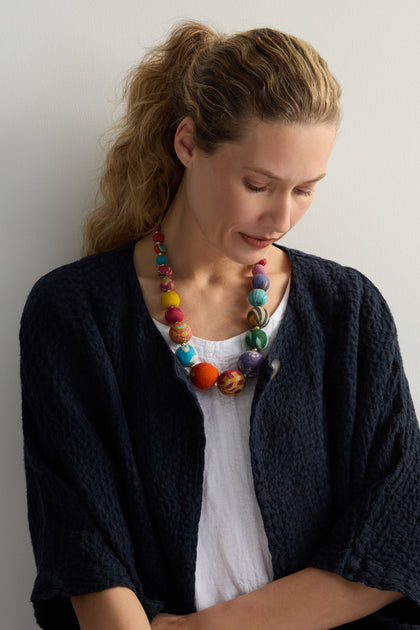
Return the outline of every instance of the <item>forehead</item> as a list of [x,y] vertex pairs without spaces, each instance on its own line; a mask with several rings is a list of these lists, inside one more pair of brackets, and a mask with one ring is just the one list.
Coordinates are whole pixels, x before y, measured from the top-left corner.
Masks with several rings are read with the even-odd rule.
[[281,178],[303,178],[311,179],[324,172],[333,147],[336,134],[336,129],[334,125],[321,123],[313,124],[287,124],[276,122],[267,122],[257,119],[253,119],[247,124],[239,141],[222,144],[217,151],[219,158],[226,165],[231,164],[239,168],[248,167],[252,168],[263,169],[277,175]]

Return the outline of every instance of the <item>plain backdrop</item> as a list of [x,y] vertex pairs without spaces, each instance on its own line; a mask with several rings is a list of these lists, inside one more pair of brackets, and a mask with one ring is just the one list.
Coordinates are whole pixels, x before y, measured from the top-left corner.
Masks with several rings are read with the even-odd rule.
[[98,140],[117,118],[122,84],[128,70],[138,62],[147,48],[161,40],[177,20],[198,18],[225,32],[265,25],[296,34],[312,43],[328,61],[342,85],[344,118],[326,179],[319,184],[316,200],[306,217],[285,240],[285,244],[355,267],[370,277],[386,297],[396,320],[404,362],[416,407],[420,410],[419,359],[420,264],[419,151],[419,50],[420,4],[417,0],[287,0],[232,1],[152,0],[16,0],[3,4],[1,23],[1,117],[1,246],[0,250],[1,304],[1,364],[0,480],[1,502],[0,539],[0,599],[2,627],[12,630],[28,630],[36,628],[29,599],[35,573],[26,518],[18,368],[18,325],[25,298],[36,279],[53,268],[80,257],[80,224],[93,202],[104,153]]

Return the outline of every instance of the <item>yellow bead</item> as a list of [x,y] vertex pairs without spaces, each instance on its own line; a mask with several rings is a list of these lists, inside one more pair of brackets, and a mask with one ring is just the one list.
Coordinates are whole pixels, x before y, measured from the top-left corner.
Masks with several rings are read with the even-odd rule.
[[162,292],[161,298],[161,302],[162,306],[165,310],[171,307],[171,306],[176,307],[180,304],[180,300],[179,296],[175,291],[171,290],[163,293]]

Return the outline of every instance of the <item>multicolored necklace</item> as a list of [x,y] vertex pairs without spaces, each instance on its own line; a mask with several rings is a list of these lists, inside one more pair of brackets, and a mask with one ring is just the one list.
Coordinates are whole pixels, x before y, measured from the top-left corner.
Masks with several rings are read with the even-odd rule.
[[171,339],[180,346],[175,354],[184,367],[190,368],[190,379],[196,388],[206,390],[217,384],[220,391],[226,395],[237,395],[244,389],[247,378],[253,378],[257,376],[264,358],[259,352],[266,347],[268,342],[267,334],[263,329],[269,322],[269,313],[264,307],[267,301],[267,293],[270,283],[265,271],[267,260],[263,259],[252,267],[251,289],[248,300],[252,307],[246,316],[250,329],[246,334],[245,341],[249,350],[239,356],[236,369],[228,369],[220,374],[215,366],[206,362],[200,362],[193,347],[188,343],[192,336],[192,329],[184,320],[184,314],[179,307],[180,301],[179,296],[174,289],[175,285],[172,279],[172,270],[168,263],[161,226],[157,225],[153,233],[154,249],[156,255],[157,273],[161,280],[160,287],[162,292],[161,301],[162,306],[165,310],[165,319],[170,326],[169,333]]

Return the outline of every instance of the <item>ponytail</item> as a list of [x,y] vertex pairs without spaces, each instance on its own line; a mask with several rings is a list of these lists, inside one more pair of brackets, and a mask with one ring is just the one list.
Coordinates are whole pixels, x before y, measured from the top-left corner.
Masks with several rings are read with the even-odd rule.
[[173,198],[181,180],[184,168],[177,158],[173,146],[174,134],[185,113],[177,98],[180,82],[192,60],[210,47],[216,36],[211,30],[197,23],[191,22],[173,30],[166,43],[149,52],[140,64],[128,75],[123,94],[127,104],[125,113],[117,129],[118,135],[107,156],[99,186],[98,197],[102,197],[102,202],[87,218],[84,228],[84,253],[89,254],[109,250],[146,233],[162,218]]

